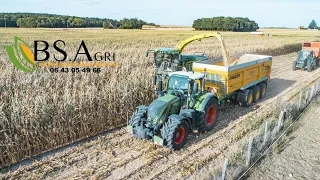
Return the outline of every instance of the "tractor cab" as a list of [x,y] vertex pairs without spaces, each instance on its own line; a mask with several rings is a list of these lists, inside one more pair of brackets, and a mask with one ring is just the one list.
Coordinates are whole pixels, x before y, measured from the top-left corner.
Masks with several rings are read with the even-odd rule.
[[169,78],[167,86],[167,90],[170,95],[176,91],[178,91],[184,94],[194,95],[198,93],[198,88],[204,86],[203,78],[204,80],[204,74],[200,73],[192,72],[180,71],[175,72],[169,73]]
[[176,69],[179,63],[180,55],[180,51],[176,49],[172,48],[160,48],[156,49],[151,49],[146,52],[147,58],[150,52],[154,54],[154,64],[157,70],[163,73],[171,72],[173,71],[177,71],[177,69]]
[[154,64],[159,73],[163,74],[167,74],[169,72],[179,71],[183,70],[184,67],[186,71],[187,70],[191,70],[192,68],[192,63],[195,61],[204,60],[208,60],[208,56],[205,53],[188,55],[181,54],[180,50],[173,48],[160,48],[156,49],[149,49],[146,54],[148,58],[149,53],[153,53],[154,55]]

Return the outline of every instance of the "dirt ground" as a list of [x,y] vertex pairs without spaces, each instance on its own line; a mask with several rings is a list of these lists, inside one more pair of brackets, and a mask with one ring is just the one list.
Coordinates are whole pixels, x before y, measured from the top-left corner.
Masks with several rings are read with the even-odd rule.
[[286,55],[273,58],[272,77],[268,84],[268,91],[265,98],[261,101],[248,108],[240,107],[234,103],[226,103],[221,107],[218,121],[213,131],[206,133],[195,133],[189,136],[188,141],[184,149],[174,152],[158,146],[154,145],[150,142],[137,139],[127,132],[124,128],[108,133],[93,140],[87,141],[52,154],[46,157],[39,159],[8,172],[3,173],[0,178],[16,179],[20,178],[25,179],[37,179],[41,178],[52,179],[63,179],[68,178],[77,179],[81,179],[90,177],[96,179],[179,179],[184,172],[189,171],[185,177],[191,177],[217,157],[222,156],[227,152],[230,141],[231,134],[239,128],[236,123],[244,116],[250,112],[258,110],[267,106],[271,103],[275,103],[275,100],[297,91],[315,79],[320,78],[320,68],[310,72],[300,70],[293,72],[291,68],[292,61],[296,58],[296,53]]
[[319,154],[320,144],[320,98],[318,98],[316,102],[312,104],[299,120],[299,122],[295,126],[296,130],[291,134],[287,137],[285,137],[284,145],[284,149],[280,152],[269,155],[256,166],[253,171],[249,178],[250,179],[320,179],[320,158]]

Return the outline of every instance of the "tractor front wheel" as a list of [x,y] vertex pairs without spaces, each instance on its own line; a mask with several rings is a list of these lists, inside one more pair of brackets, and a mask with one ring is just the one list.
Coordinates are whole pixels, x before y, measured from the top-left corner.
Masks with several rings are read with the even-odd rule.
[[297,69],[296,64],[297,66],[297,62],[295,61],[293,61],[292,66],[292,70],[295,71]]
[[311,72],[313,68],[313,64],[309,63],[308,65],[307,63],[307,72]]
[[199,129],[202,132],[209,131],[213,129],[215,123],[218,116],[218,103],[217,99],[213,98],[212,97],[207,103],[204,109],[204,112],[202,113],[201,114],[199,121],[200,124]]
[[140,125],[142,119],[146,117],[146,113],[147,112],[143,111],[136,110],[129,121],[129,125],[133,126],[131,127],[136,127]]
[[173,118],[169,118],[167,122],[166,122],[161,130],[161,134],[165,142],[167,148],[174,150],[177,150],[181,148],[185,145],[187,141],[187,137],[189,133],[189,128],[187,122],[184,120]]

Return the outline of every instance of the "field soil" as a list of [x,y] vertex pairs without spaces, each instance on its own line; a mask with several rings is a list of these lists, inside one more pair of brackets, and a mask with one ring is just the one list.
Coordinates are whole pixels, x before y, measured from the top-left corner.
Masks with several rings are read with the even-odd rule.
[[[296,53],[286,55],[273,57],[272,73],[272,77],[268,84],[268,90],[265,98],[261,101],[248,108],[240,107],[235,102],[227,102],[221,107],[219,118],[214,130],[207,133],[194,133],[190,135],[185,148],[179,151],[171,151],[153,144],[149,141],[139,140],[130,134],[123,128],[99,136],[93,140],[89,140],[50,155],[41,159],[4,173],[0,177],[15,179],[19,178],[26,179],[44,178],[51,179],[63,179],[67,178],[80,179],[91,177],[97,179],[177,179],[183,177],[188,177],[192,179],[199,171],[213,161],[218,157],[223,157],[229,149],[231,133],[241,128],[235,124],[244,116],[250,112],[254,111],[258,112],[260,108],[264,108],[271,104],[276,103],[276,100],[297,92],[304,86],[316,79],[320,77],[320,68],[310,72],[301,70],[293,71],[291,69],[292,62],[296,57]],[[301,163],[301,167],[305,166]]]
[[279,142],[283,144],[278,145],[282,150],[276,152],[268,156],[255,167],[249,179],[320,179],[320,158],[319,154],[320,144],[320,98],[318,98],[307,110],[302,116],[299,121],[294,127],[295,131],[285,138],[284,141]]

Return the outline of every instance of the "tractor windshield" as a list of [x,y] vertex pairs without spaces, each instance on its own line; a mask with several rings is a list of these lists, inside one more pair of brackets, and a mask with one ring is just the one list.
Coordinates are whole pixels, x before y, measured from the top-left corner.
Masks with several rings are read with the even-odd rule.
[[154,101],[150,104],[150,105],[148,109],[148,118],[154,119],[158,119],[160,115],[160,114],[165,106],[166,104],[166,102],[161,100],[156,100]]
[[174,54],[162,52],[156,52],[154,55],[156,67],[162,69],[160,70],[168,71],[172,71],[173,67],[172,67],[176,62],[177,64],[179,60],[179,56],[178,54]]
[[304,60],[305,59],[310,55],[310,52],[306,51],[301,51],[300,50],[298,59]]
[[168,83],[168,89],[175,90],[175,89],[184,90],[188,90],[189,85],[189,81],[187,76],[171,76]]

